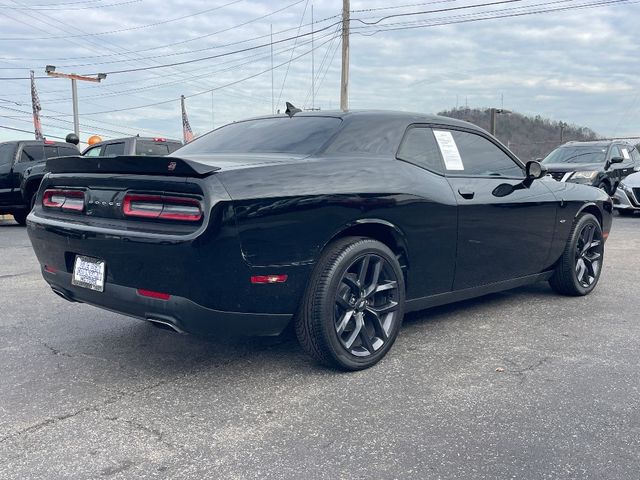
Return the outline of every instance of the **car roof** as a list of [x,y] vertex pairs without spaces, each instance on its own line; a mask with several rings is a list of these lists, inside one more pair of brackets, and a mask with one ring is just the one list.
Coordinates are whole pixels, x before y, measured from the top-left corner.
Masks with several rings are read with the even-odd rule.
[[163,137],[149,137],[133,136],[125,137],[106,140],[93,144],[88,146],[87,149],[107,144],[125,142],[125,141],[134,139],[137,140],[149,141],[153,141],[158,138],[163,138],[162,143],[177,143],[181,144],[183,143],[179,140]]
[[17,145],[20,144],[38,145],[61,146],[66,146],[77,147],[76,145],[66,142],[62,141],[44,140],[12,140],[8,141],[0,142],[0,145],[11,144]]
[[571,141],[564,144],[559,147],[578,146],[586,146],[603,147],[607,147],[613,144],[621,144],[633,146],[631,143],[624,140],[597,140],[595,141]]
[[[481,130],[478,126],[464,121],[448,117],[431,114],[416,113],[412,112],[383,110],[354,110],[344,111],[335,110],[331,111],[304,111],[296,113],[293,117],[328,117],[339,118],[344,120],[353,119],[374,119],[379,121],[383,119],[394,120],[399,120],[403,119],[410,123],[424,123],[463,127],[477,130]],[[238,122],[261,119],[272,118],[281,118],[286,116],[286,114],[280,114],[276,115],[272,115],[260,116],[241,120]]]

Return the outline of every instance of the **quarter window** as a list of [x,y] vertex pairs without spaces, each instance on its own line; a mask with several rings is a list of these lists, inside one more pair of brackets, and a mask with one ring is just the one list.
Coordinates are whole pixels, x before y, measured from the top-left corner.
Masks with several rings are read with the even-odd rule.
[[[509,177],[521,178],[525,175],[521,166],[520,166],[500,148],[492,142],[480,135],[463,131],[451,130],[452,137],[459,153],[462,163],[463,169],[447,167],[451,172],[465,175],[484,176]],[[445,166],[449,166],[448,165],[445,157]],[[451,145],[446,146],[451,150]],[[441,144],[441,151],[443,147]]]
[[27,145],[23,147],[20,158],[20,162],[32,162],[41,161],[45,158],[44,155],[43,145]]
[[403,139],[397,154],[397,158],[411,163],[437,173],[443,173],[443,168],[439,148],[431,128],[421,127],[411,127],[406,133]]

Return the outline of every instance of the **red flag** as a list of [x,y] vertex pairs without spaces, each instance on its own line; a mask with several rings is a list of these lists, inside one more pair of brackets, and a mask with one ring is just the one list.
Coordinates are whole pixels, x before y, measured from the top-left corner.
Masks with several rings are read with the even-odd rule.
[[41,107],[35,84],[34,75],[34,71],[32,70],[30,71],[31,91],[32,103],[33,117],[35,136],[35,140],[43,140],[43,136],[41,128],[40,115]]
[[181,103],[182,117],[183,135],[183,139],[185,144],[191,142],[194,138],[194,136],[188,120],[185,105],[185,99],[184,95],[181,95]]

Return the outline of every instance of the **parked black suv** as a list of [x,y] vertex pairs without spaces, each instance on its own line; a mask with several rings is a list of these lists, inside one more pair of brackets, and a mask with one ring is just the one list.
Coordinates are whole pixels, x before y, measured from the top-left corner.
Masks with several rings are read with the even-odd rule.
[[630,174],[640,170],[640,155],[634,145],[624,141],[594,141],[590,142],[569,142],[553,150],[542,162],[551,176],[558,181],[585,184],[600,188],[610,195],[614,194],[621,180]]
[[155,137],[156,138],[135,136],[131,137],[108,140],[92,145],[83,152],[83,156],[101,156],[110,157],[122,155],[143,155],[162,156],[167,155],[182,147],[182,143],[178,140]]
[[37,191],[44,173],[45,163],[47,159],[60,156],[76,156],[80,153],[75,145],[62,142],[48,141],[25,140],[23,141],[12,141],[0,143],[0,214],[12,214],[15,220],[21,225],[25,225],[27,216],[33,205],[34,195]]

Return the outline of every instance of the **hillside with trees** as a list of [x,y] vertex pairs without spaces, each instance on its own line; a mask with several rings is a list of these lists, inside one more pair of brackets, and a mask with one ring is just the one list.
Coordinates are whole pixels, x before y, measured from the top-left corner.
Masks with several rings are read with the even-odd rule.
[[[496,137],[507,146],[521,159],[525,161],[542,158],[559,145],[570,140],[585,141],[598,139],[598,135],[592,130],[588,128],[543,118],[539,116],[532,117],[513,112],[509,114],[498,114],[496,122]],[[438,113],[441,115],[470,122],[486,130],[490,129],[490,109],[474,109],[462,107],[457,109],[448,110]]]

